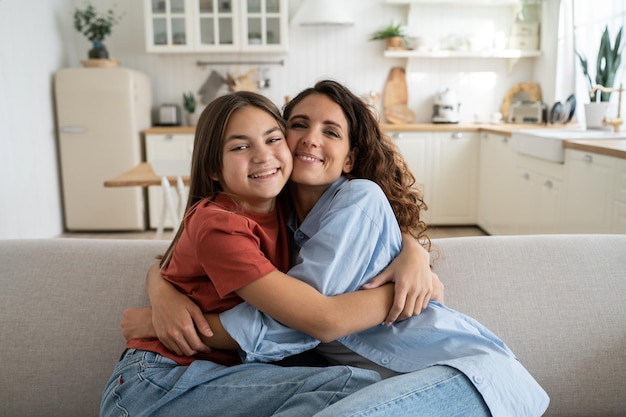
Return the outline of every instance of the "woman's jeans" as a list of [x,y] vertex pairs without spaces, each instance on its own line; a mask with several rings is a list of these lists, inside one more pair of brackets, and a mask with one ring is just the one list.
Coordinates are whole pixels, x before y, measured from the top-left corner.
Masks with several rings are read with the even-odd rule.
[[108,416],[255,416],[311,416],[360,389],[381,380],[377,372],[342,366],[316,367],[284,367],[267,364],[246,364],[229,367],[198,359],[188,366],[183,366],[156,353],[129,349],[124,354],[106,385],[101,406],[101,417]]
[[398,417],[490,417],[491,414],[481,395],[465,375],[451,367],[437,365],[418,371],[389,378],[369,386],[332,405],[315,415],[315,417],[354,417],[358,416],[379,417],[387,416]]
[[105,389],[101,406],[101,417],[116,416],[286,416],[309,417],[369,416],[486,417],[491,416],[481,396],[470,381],[460,371],[444,366],[434,366],[424,370],[381,380],[377,372],[344,366],[312,367],[283,367],[267,364],[246,364],[228,367],[205,361],[195,361],[189,366],[182,366],[156,353],[129,349],[117,365]]

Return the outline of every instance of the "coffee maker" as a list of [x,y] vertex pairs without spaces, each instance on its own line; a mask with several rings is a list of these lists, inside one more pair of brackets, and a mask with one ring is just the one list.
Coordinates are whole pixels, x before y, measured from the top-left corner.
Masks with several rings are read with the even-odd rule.
[[456,92],[447,88],[437,92],[435,96],[432,120],[433,123],[459,123],[459,113],[460,103],[457,103]]

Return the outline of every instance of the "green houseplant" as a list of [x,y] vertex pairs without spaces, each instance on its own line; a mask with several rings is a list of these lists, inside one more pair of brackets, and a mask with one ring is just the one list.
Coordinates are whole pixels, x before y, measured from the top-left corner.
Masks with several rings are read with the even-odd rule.
[[88,55],[90,59],[108,59],[109,55],[107,50],[103,43],[104,39],[111,34],[113,26],[119,22],[122,16],[116,14],[111,8],[104,14],[99,14],[92,4],[89,4],[83,9],[76,8],[74,12],[74,26],[77,31],[86,36],[88,40],[92,42],[93,48],[90,50]]
[[187,114],[187,124],[190,126],[195,126],[197,123],[197,118],[195,113],[196,109],[196,105],[197,105],[195,97],[192,92],[187,93],[183,93],[183,106]]
[[394,24],[392,21],[389,25],[375,32],[371,35],[370,40],[385,40],[387,49],[394,48],[401,48],[404,40],[405,36],[404,30],[401,24]]
[[606,27],[602,35],[596,63],[596,71],[595,84],[593,82],[589,70],[588,60],[583,53],[576,52],[588,84],[590,97],[591,102],[596,102],[598,98],[603,102],[608,102],[610,98],[611,92],[593,91],[594,85],[598,84],[608,88],[612,88],[615,80],[616,71],[620,68],[622,49],[621,40],[623,27],[620,27],[614,43],[614,47],[611,46],[611,40],[609,34],[608,27]]

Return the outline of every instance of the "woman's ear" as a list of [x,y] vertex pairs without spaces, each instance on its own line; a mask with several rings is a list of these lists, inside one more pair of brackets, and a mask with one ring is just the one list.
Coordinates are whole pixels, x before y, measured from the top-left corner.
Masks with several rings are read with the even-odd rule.
[[343,170],[342,170],[344,174],[347,174],[351,172],[354,167],[354,166],[358,152],[358,148],[353,148],[348,154],[344,162]]

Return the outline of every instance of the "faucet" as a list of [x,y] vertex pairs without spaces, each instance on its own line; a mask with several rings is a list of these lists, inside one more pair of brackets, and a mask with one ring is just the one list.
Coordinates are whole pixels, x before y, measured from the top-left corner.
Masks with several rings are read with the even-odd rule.
[[605,117],[603,121],[602,120],[603,125],[612,125],[614,128],[614,130],[617,134],[620,130],[620,127],[623,122],[621,118],[621,109],[622,93],[624,90],[621,82],[619,88],[608,88],[601,85],[597,83],[592,89],[590,94],[593,98],[594,93],[598,90],[605,92],[619,92],[618,101],[618,105],[617,118],[613,119],[608,119]]

